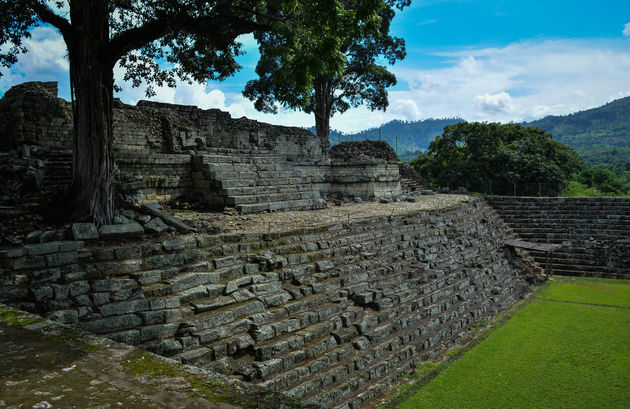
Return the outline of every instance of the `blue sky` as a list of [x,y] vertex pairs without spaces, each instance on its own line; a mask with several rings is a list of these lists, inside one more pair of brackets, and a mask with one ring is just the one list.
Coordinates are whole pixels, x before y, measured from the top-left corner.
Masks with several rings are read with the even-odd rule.
[[[406,38],[408,57],[391,68],[398,78],[398,85],[390,89],[390,106],[386,112],[372,112],[362,107],[332,118],[331,127],[348,132],[376,126],[393,119],[414,120],[427,118],[461,117],[467,120],[517,122],[546,116],[566,114],[601,105],[615,99],[630,95],[630,0],[564,1],[429,0],[425,1],[412,0],[412,6],[396,15],[391,34]],[[176,89],[160,88],[154,100],[227,110],[235,117],[245,116],[267,122],[285,125],[310,126],[314,124],[313,117],[299,112],[283,111],[276,115],[260,114],[240,93],[245,83],[255,77],[254,70],[257,59],[256,45],[251,37],[243,37],[246,54],[240,61],[244,69],[226,82],[188,85],[181,82]],[[29,51],[11,70],[3,69],[0,79],[0,95],[12,85],[25,81],[60,81],[60,97],[69,99],[65,45],[56,32],[50,26],[34,29],[32,39],[28,40]],[[133,104],[144,97],[143,92],[119,81],[124,90],[118,95],[124,102]],[[123,77],[117,69],[117,78]]]

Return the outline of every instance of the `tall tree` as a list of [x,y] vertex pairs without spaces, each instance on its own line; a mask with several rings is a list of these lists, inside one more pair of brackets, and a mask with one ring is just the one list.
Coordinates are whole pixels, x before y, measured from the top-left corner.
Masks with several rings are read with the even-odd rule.
[[[263,34],[276,30],[286,32],[309,29],[296,24],[303,8],[316,11],[321,18],[334,19],[338,10],[343,13],[342,0],[232,0],[56,0],[0,0],[0,41],[4,47],[0,51],[0,64],[7,67],[16,62],[18,55],[26,51],[22,40],[30,35],[29,29],[41,23],[50,24],[60,32],[67,46],[74,117],[74,177],[67,204],[73,211],[72,219],[91,219],[99,224],[111,223],[113,216],[112,176],[113,160],[112,110],[114,85],[113,68],[118,63],[127,70],[124,79],[138,85],[144,80],[151,84],[174,86],[176,78],[202,82],[208,79],[223,79],[240,68],[235,59],[242,51],[236,37],[242,34],[256,32],[259,39],[266,39]],[[339,45],[319,50],[317,57],[332,67],[338,64]],[[153,93],[150,85],[146,92]]]
[[[344,0],[342,9],[337,11],[334,18],[320,19],[314,11],[305,8],[299,16],[303,30],[278,31],[262,33],[262,56],[255,70],[260,78],[248,82],[243,94],[255,103],[256,110],[276,114],[278,105],[314,114],[317,135],[328,141],[330,130],[330,118],[337,112],[342,113],[353,107],[365,104],[372,110],[385,110],[389,103],[386,88],[396,84],[396,77],[382,63],[392,64],[406,56],[404,40],[390,35],[390,27],[396,8],[401,9],[410,4],[410,0],[372,0],[366,1]],[[331,64],[316,57],[325,49],[339,49],[338,60]]]

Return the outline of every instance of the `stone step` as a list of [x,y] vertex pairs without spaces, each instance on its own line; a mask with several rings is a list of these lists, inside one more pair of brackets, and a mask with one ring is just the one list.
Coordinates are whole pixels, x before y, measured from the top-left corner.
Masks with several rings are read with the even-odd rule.
[[537,233],[526,232],[524,231],[519,232],[515,230],[519,238],[526,241],[535,242],[542,242],[560,244],[565,241],[584,241],[586,242],[594,240],[601,241],[612,241],[626,237],[628,234],[621,230],[611,230],[606,234],[602,232],[598,234],[594,233],[587,234],[571,232],[559,232]]
[[298,170],[263,171],[243,171],[239,169],[234,171],[230,171],[212,172],[212,178],[215,180],[258,180],[262,181],[269,180],[288,180],[294,178],[302,178],[302,172]]
[[292,185],[302,185],[311,183],[311,179],[304,177],[291,177],[293,178],[275,179],[272,178],[268,179],[227,179],[215,180],[213,183],[216,188],[220,190],[225,189],[235,188],[258,187]]
[[[416,301],[412,302],[406,301],[408,299],[413,299],[413,297],[406,297],[398,300],[398,304],[391,308],[392,312],[396,309],[402,309],[402,314],[383,312],[381,322],[386,322],[389,324],[368,324],[372,321],[376,321],[376,317],[363,319],[352,324],[347,328],[342,328],[338,336],[333,332],[338,345],[345,345],[356,341],[360,338],[367,340],[360,342],[382,343],[384,338],[392,341],[397,340],[397,335],[392,333],[393,327],[393,322],[396,326],[402,316],[403,322],[407,318],[412,317],[416,320],[424,315],[417,312],[426,309],[431,309],[432,307],[424,307],[421,301],[424,297],[432,298],[432,295],[416,294]],[[318,371],[310,371],[308,377],[298,377],[302,385],[315,382],[316,387],[322,386],[317,383],[328,375],[319,373],[323,370],[332,366],[339,367],[335,360],[322,361],[317,364]],[[287,387],[283,377],[277,377],[269,381],[282,383],[283,387]],[[357,357],[353,355],[348,358],[345,362],[350,364],[356,361]],[[287,374],[288,378],[298,380],[291,374]],[[307,386],[303,388],[308,390],[313,389]],[[448,297],[448,294],[444,293],[442,297]],[[441,314],[443,309],[437,309]],[[294,387],[293,390],[299,389],[299,387]],[[415,306],[415,308],[409,308],[409,306]],[[352,328],[353,332],[347,332]],[[311,367],[310,362],[309,365],[302,365]]]
[[268,203],[273,202],[285,202],[293,200],[310,199],[318,199],[321,197],[319,191],[313,190],[309,191],[288,193],[278,193],[255,195],[248,195],[228,196],[226,199],[226,204],[231,207],[235,207],[242,204]]
[[[379,346],[376,351],[381,351],[379,355],[372,357],[366,362],[361,358],[367,353],[358,351],[345,362],[341,362],[335,367],[323,374],[319,375],[319,379],[330,379],[337,380],[332,390],[326,390],[326,385],[319,383],[317,378],[313,380],[316,386],[301,388],[300,384],[289,392],[291,394],[301,390],[307,390],[302,398],[310,402],[322,404],[326,407],[335,407],[343,402],[346,395],[359,389],[366,379],[378,373],[383,374],[383,370],[374,370],[380,366],[389,364],[393,367],[400,367],[401,358],[394,360],[393,356],[407,355],[407,361],[413,356],[418,354],[415,346],[416,342],[411,342],[411,338],[401,339],[395,332],[387,333],[383,339],[379,334],[379,328],[384,328],[388,325],[376,328],[360,338],[367,338],[367,342]],[[422,337],[429,342],[440,330],[425,332],[418,330],[427,325],[426,319],[419,318],[418,310],[410,310],[404,317],[412,318],[406,325],[410,333],[414,333],[416,337]],[[444,317],[451,316],[448,321],[459,321],[467,315],[463,312],[459,315],[454,315],[450,313],[456,310],[456,306],[452,305],[449,309],[443,310],[434,319],[443,323]],[[468,307],[465,311],[470,311],[480,304],[476,304]],[[400,320],[392,319],[391,322],[397,325]],[[372,348],[364,350],[370,352],[376,350]],[[409,350],[414,350],[414,354],[407,354]],[[414,367],[415,363],[409,364],[409,369]],[[331,399],[331,391],[335,398]],[[370,382],[374,384],[379,382]]]
[[286,193],[317,191],[311,183],[307,183],[305,184],[287,184],[281,185],[281,184],[265,186],[238,187],[221,189],[220,194],[227,196],[238,196],[259,195],[263,194]]
[[256,213],[292,209],[298,210],[305,209],[319,209],[326,208],[327,205],[325,200],[320,198],[321,199],[305,199],[285,201],[250,204],[240,204],[235,206],[236,210],[243,213]]

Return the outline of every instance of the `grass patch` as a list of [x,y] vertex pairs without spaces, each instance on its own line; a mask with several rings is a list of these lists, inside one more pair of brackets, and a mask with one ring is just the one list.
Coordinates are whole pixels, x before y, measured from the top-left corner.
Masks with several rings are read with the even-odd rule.
[[623,307],[630,307],[630,281],[595,278],[571,277],[559,277],[555,276],[552,283],[544,288],[538,295],[538,298],[549,299],[560,301],[585,303],[605,305],[611,305]]
[[[489,337],[447,368],[414,395],[399,405],[400,409],[442,408],[630,408],[630,346],[630,310],[578,304],[550,302],[538,299],[515,312],[510,320],[489,335]],[[613,280],[581,279],[575,283],[553,282],[537,296],[542,298],[557,297],[564,301],[591,302],[605,299],[607,305],[621,305],[628,299],[630,290],[628,283]]]

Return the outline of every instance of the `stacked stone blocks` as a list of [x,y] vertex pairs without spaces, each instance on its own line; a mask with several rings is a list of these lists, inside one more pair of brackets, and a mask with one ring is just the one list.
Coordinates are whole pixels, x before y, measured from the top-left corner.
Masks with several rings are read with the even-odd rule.
[[297,209],[316,209],[326,207],[326,203],[320,196],[319,191],[309,178],[303,176],[301,171],[292,164],[273,154],[250,154],[236,156],[220,155],[196,155],[193,161],[193,176],[195,192],[197,196],[202,198],[205,205],[211,208],[220,209],[231,207],[243,213],[249,213],[280,210]]
[[[493,196],[485,198],[494,208],[520,239],[533,242],[561,244],[562,248],[554,253],[554,270],[555,274],[586,276],[599,276],[623,278],[630,278],[630,256],[628,250],[630,239],[630,198],[554,198],[508,197]],[[531,252],[535,259],[540,265],[544,265],[545,257],[543,253]]]
[[500,245],[506,233],[501,223],[487,206],[477,202],[450,210],[337,223],[275,234],[254,233],[212,236],[180,236],[160,241],[103,247],[61,243],[28,250],[1,252],[2,274],[0,301],[31,310],[48,313],[51,317],[189,363],[213,369],[329,408],[354,407],[378,393],[388,382],[412,370],[416,364],[446,349],[470,326],[510,305],[527,288],[518,271],[506,260]]

